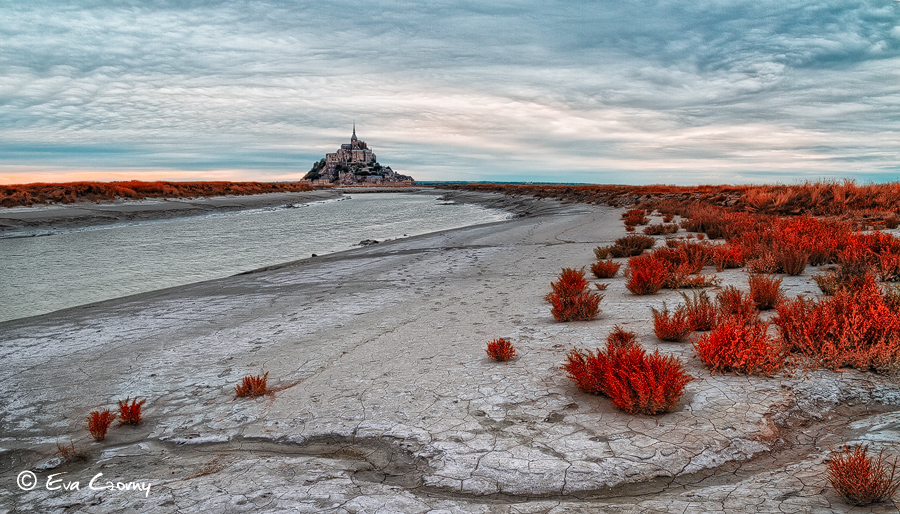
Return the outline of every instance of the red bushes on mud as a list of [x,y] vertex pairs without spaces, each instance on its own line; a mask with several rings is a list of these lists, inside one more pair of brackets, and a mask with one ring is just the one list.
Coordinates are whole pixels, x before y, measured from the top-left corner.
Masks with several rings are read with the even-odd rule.
[[107,182],[40,183],[17,185],[0,185],[0,207],[53,203],[71,203],[81,200],[94,201],[121,198],[137,199],[146,198],[165,198],[255,194],[277,192],[299,192],[316,190],[313,186],[303,183],[223,182],[162,182],[126,181],[122,182]]
[[590,292],[583,269],[577,270],[570,268],[563,268],[557,282],[551,282],[552,291],[544,298],[552,305],[551,314],[559,321],[587,321],[592,319],[600,313],[599,303],[603,298],[602,294]]
[[781,302],[783,297],[780,288],[782,280],[771,276],[766,276],[758,274],[751,274],[749,277],[750,295],[759,310],[769,310],[778,306]]
[[713,331],[700,337],[694,344],[698,356],[708,368],[715,372],[723,372],[732,371],[745,374],[770,374],[780,369],[785,365],[786,356],[777,342],[771,340],[767,334],[768,324],[746,322],[740,318],[733,316],[721,321]]
[[693,330],[687,311],[684,307],[680,307],[670,312],[664,303],[662,311],[652,308],[654,323],[654,331],[657,337],[663,341],[680,342],[684,340]]
[[270,392],[267,386],[267,381],[268,371],[263,376],[252,376],[250,375],[243,377],[241,384],[235,386],[235,398],[244,397],[255,397],[264,395]]
[[657,414],[671,410],[681,400],[685,385],[693,378],[684,371],[681,360],[671,356],[661,356],[658,351],[648,355],[636,342],[633,334],[618,329],[608,339],[605,350],[598,350],[594,353],[586,350],[573,349],[567,356],[568,362],[562,367],[581,390],[586,392],[608,396],[616,407],[628,413]]
[[900,477],[897,473],[897,458],[892,463],[886,460],[881,452],[876,458],[868,457],[868,446],[855,445],[832,453],[827,472],[827,478],[834,488],[849,502],[855,505],[866,505],[877,502],[888,501],[900,487]]
[[867,275],[855,287],[839,288],[832,297],[817,301],[800,298],[786,301],[777,308],[778,316],[772,321],[779,327],[782,339],[789,350],[804,356],[815,363],[835,369],[845,366],[850,366],[864,370],[870,369],[885,370],[896,368],[900,358],[900,312],[898,308],[896,295],[885,295],[871,275]]
[[96,441],[100,441],[104,440],[109,427],[117,416],[108,409],[101,411],[92,411],[86,419],[87,423],[87,427],[91,435]]
[[486,351],[488,356],[493,360],[500,362],[506,362],[517,355],[515,350],[509,339],[503,338],[498,338],[488,343]]
[[595,262],[591,267],[591,271],[594,276],[602,279],[615,277],[622,264],[620,263],[616,263],[611,260],[601,261],[603,260]]
[[142,400],[139,403],[136,398],[132,401],[129,396],[125,401],[120,400],[118,403],[119,407],[119,412],[118,416],[120,420],[120,425],[128,424],[129,425],[137,425],[142,421],[141,410],[142,405],[146,402],[146,399]]

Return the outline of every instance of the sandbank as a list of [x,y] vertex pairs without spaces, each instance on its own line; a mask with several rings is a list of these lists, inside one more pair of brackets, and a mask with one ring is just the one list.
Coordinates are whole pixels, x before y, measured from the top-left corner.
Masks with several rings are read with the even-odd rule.
[[[847,442],[900,442],[900,388],[891,377],[859,372],[798,371],[766,377],[709,374],[687,343],[660,343],[653,334],[650,308],[677,304],[679,293],[667,290],[649,297],[627,293],[621,274],[609,282],[600,317],[591,322],[557,323],[543,298],[561,268],[589,266],[593,248],[625,235],[618,208],[468,192],[448,192],[448,200],[503,204],[521,215],[511,220],[407,238],[267,268],[232,277],[137,295],[0,324],[1,384],[7,392],[0,400],[1,506],[23,512],[375,512],[897,512],[894,505],[850,509],[827,484],[824,473],[829,452]],[[616,410],[608,399],[579,392],[560,368],[569,349],[600,347],[616,324],[635,332],[645,348],[682,358],[693,378],[678,410],[659,416],[630,415]],[[83,427],[85,414],[129,396],[147,398],[144,423],[112,429],[104,442],[94,442]],[[257,399],[233,399],[233,388],[245,375],[266,373],[277,393]],[[87,484],[98,472],[110,480],[152,483],[151,492],[88,490]],[[504,365],[486,359],[485,344],[496,337],[510,337],[520,356]],[[91,459],[65,465],[52,457],[58,441],[90,451]],[[786,294],[818,294],[809,267],[803,275],[784,279]],[[82,483],[79,491],[46,490],[46,479],[55,472]],[[719,272],[723,284],[747,288],[744,270]],[[35,473],[39,486],[24,492],[14,482],[25,470]]]

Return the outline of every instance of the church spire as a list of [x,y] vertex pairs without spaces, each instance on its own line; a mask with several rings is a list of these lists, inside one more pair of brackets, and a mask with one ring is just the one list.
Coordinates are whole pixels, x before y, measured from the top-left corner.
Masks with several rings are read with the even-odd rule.
[[357,137],[355,131],[355,119],[353,122],[353,133],[351,139],[351,141],[357,141]]

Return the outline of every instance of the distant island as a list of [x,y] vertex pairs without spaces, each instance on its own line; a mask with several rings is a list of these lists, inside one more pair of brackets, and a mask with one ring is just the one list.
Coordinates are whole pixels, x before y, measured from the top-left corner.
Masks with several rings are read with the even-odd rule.
[[302,180],[315,185],[346,185],[369,184],[375,185],[388,184],[412,184],[416,181],[410,176],[398,174],[389,167],[383,166],[377,162],[375,154],[364,141],[357,139],[354,122],[352,136],[349,144],[342,144],[336,153],[326,153],[326,157],[315,163]]

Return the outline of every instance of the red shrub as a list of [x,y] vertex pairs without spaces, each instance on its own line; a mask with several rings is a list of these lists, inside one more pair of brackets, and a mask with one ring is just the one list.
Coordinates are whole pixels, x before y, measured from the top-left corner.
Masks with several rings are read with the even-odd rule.
[[757,319],[758,314],[755,302],[747,295],[733,286],[727,286],[721,292],[717,294],[716,301],[720,316],[734,316],[744,320],[753,321]]
[[714,372],[733,371],[746,374],[768,374],[783,368],[786,356],[778,344],[770,340],[767,334],[768,324],[746,323],[735,317],[729,317],[724,320],[711,332],[700,337],[694,344],[699,358]]
[[117,416],[108,409],[101,411],[92,411],[86,419],[87,423],[87,427],[91,435],[96,441],[100,441],[104,440],[109,427],[116,417]]
[[655,224],[653,225],[648,225],[643,229],[643,233],[649,235],[660,235],[665,234],[674,233],[678,232],[679,228],[678,224]]
[[657,414],[671,410],[681,399],[685,385],[693,378],[686,374],[680,360],[671,356],[661,356],[657,351],[649,355],[636,343],[620,345],[609,340],[604,351],[597,350],[596,354],[589,351],[574,349],[568,354],[568,363],[562,367],[579,388],[587,392],[609,396],[617,408],[630,413]]
[[551,314],[559,321],[565,322],[570,321],[589,321],[600,313],[599,302],[603,299],[603,295],[589,291],[587,282],[585,278],[583,269],[577,270],[564,267],[557,282],[551,284],[552,291],[544,298],[552,305]]
[[498,338],[488,343],[486,351],[489,357],[494,360],[500,362],[506,362],[517,355],[513,346],[509,340],[505,338]]
[[615,277],[622,263],[616,263],[611,260],[607,260],[605,261],[598,261],[591,266],[591,272],[598,278],[610,278]]
[[637,295],[642,295],[655,294],[664,286],[671,275],[665,262],[651,255],[641,255],[630,259],[625,274],[627,279],[626,288],[633,293]]
[[671,312],[666,308],[665,303],[661,311],[651,307],[654,319],[654,331],[658,338],[663,341],[682,342],[693,330],[687,313],[684,308],[679,308]]
[[718,316],[718,311],[705,292],[694,292],[691,298],[685,294],[681,293],[686,302],[683,308],[687,314],[689,323],[693,330],[700,331],[707,331],[711,330],[715,327]]
[[609,254],[613,257],[627,257],[640,255],[643,251],[653,247],[657,241],[654,238],[646,236],[636,235],[629,235],[616,240],[614,245],[609,250]]
[[814,302],[803,298],[785,302],[778,309],[778,315],[773,322],[779,327],[782,339],[787,347],[821,365],[835,369],[845,366],[851,366],[864,370],[871,369],[888,370],[896,367],[900,359],[900,315],[891,296],[884,295],[872,276],[867,275],[855,288],[838,288],[833,297]]
[[780,248],[775,255],[775,260],[779,269],[788,275],[795,276],[802,274],[807,264],[809,257],[809,253],[797,247],[785,245]]
[[146,402],[146,399],[142,400],[139,403],[136,398],[132,401],[129,396],[126,400],[118,402],[119,410],[120,426],[125,424],[136,425],[142,421],[141,410],[142,405]]
[[241,384],[235,386],[235,398],[242,397],[255,397],[267,394],[269,391],[267,387],[267,381],[268,371],[262,376],[250,376],[250,375],[243,377]]
[[834,488],[849,502],[855,505],[866,505],[877,502],[888,501],[900,487],[900,477],[897,473],[897,458],[892,462],[885,460],[882,452],[874,459],[867,454],[868,446],[855,445],[832,453],[827,472],[827,478]]
[[613,331],[608,335],[607,340],[608,345],[619,347],[629,347],[637,344],[636,334],[630,331],[626,331],[618,325],[615,325]]
[[759,310],[769,310],[778,306],[783,298],[780,288],[782,280],[758,274],[751,274],[749,277],[750,295]]
[[646,216],[646,212],[642,209],[632,209],[622,214],[622,218],[627,226],[646,225],[650,220]]

